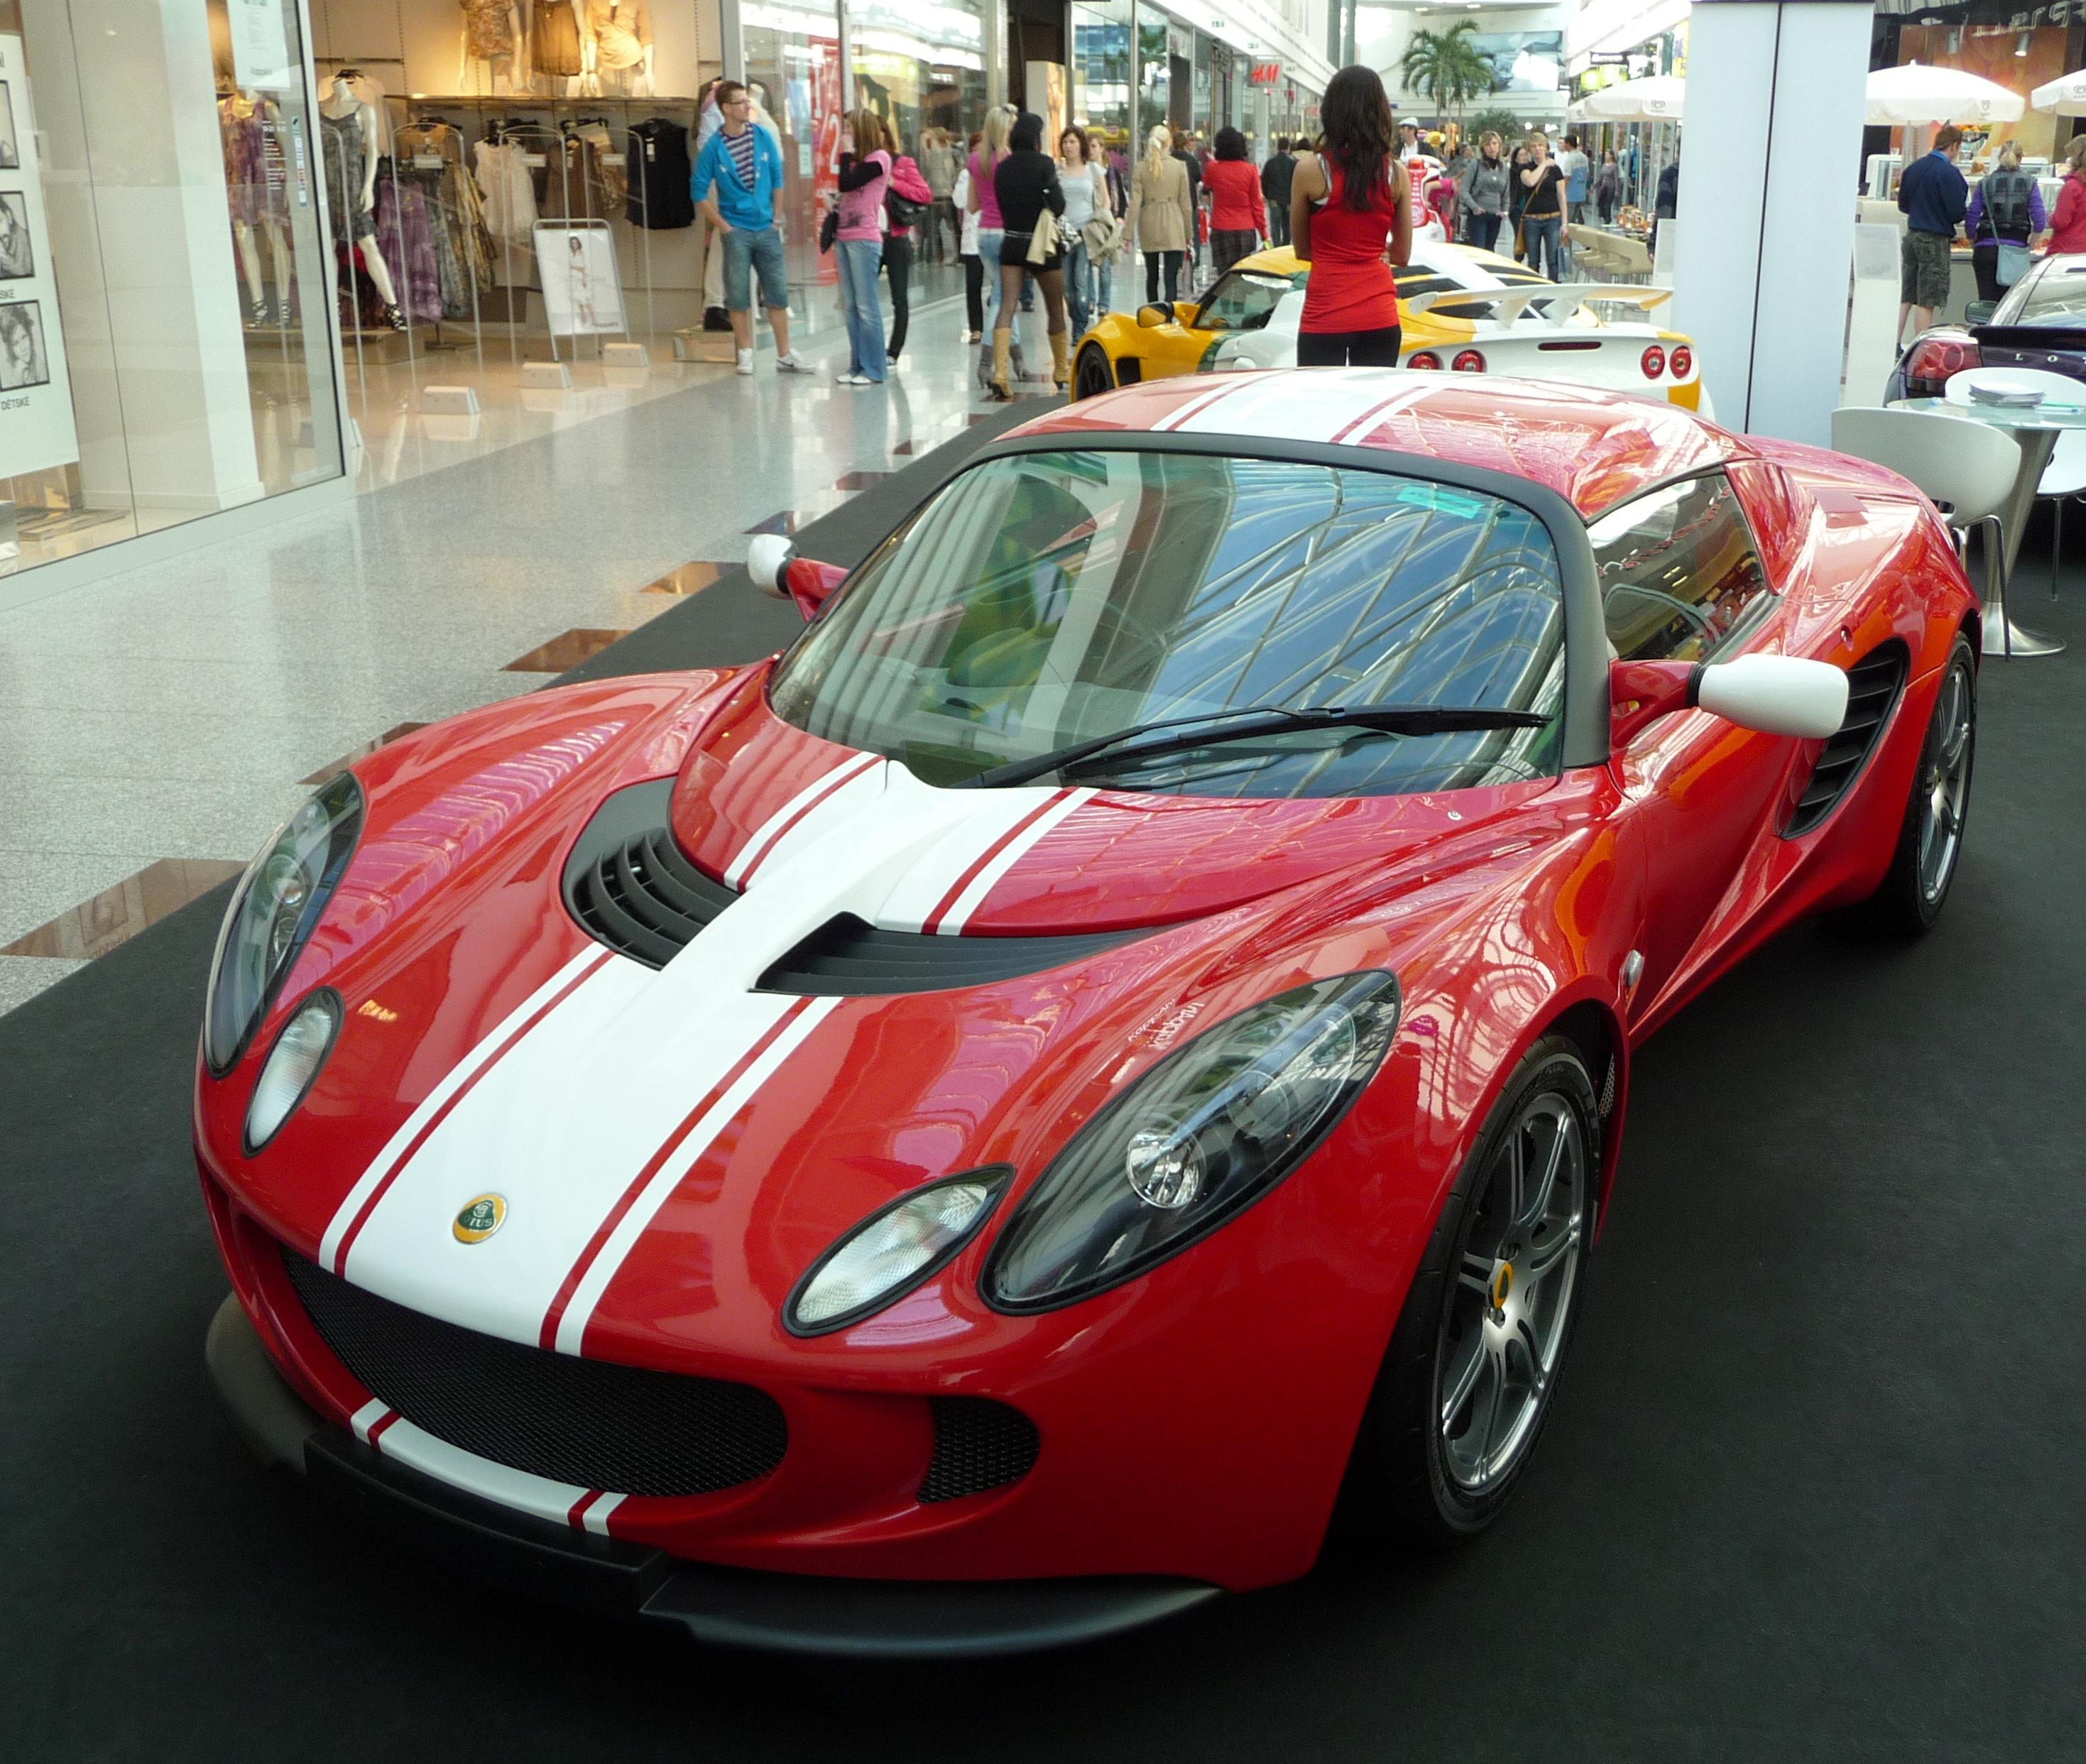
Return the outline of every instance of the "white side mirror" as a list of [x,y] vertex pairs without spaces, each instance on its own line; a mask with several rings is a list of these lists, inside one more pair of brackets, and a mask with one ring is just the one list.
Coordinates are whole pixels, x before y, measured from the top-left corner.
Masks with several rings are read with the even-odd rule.
[[791,598],[782,578],[794,555],[794,548],[788,539],[777,535],[763,535],[754,537],[748,545],[747,569],[755,585],[770,597],[785,600]]
[[1837,732],[1845,718],[1849,678],[1842,670],[1824,663],[1774,654],[1748,654],[1701,668],[1693,695],[1699,707],[1744,728],[1766,734],[1823,740]]

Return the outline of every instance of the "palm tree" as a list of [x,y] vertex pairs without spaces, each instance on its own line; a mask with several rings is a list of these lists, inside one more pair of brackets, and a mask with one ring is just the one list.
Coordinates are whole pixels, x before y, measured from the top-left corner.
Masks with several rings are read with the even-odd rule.
[[1438,121],[1444,109],[1452,106],[1459,121],[1463,104],[1470,98],[1489,95],[1493,87],[1491,63],[1471,45],[1469,39],[1476,31],[1475,21],[1463,19],[1442,33],[1421,28],[1409,40],[1398,62],[1401,83],[1405,89],[1432,99],[1437,108]]

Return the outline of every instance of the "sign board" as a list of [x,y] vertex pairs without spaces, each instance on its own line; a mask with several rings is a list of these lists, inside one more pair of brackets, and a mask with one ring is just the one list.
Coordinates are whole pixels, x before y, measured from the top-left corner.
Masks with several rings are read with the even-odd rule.
[[532,234],[547,330],[556,336],[628,333],[612,234],[606,221],[536,222]]
[[1279,62],[1254,62],[1249,66],[1249,81],[1251,85],[1271,87],[1279,83],[1281,76],[1281,65]]
[[297,71],[290,53],[281,0],[227,0],[235,80],[242,89],[290,90],[297,83]]
[[37,152],[36,136],[21,36],[0,33],[0,479],[74,463],[79,453]]

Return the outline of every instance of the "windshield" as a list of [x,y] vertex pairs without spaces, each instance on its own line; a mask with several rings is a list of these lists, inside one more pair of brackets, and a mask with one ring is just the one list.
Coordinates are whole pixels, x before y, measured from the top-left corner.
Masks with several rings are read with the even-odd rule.
[[777,714],[815,736],[902,760],[925,781],[942,785],[1141,723],[1249,706],[1445,705],[1538,711],[1556,718],[1547,728],[1414,735],[1349,727],[1292,732],[1082,768],[1082,782],[1187,795],[1277,797],[1377,795],[1462,787],[1555,774],[1560,722],[1564,633],[1559,568],[1547,529],[1528,510],[1500,499],[1408,477],[1288,462],[1098,450],[1015,455],[975,466],[944,488],[875,555],[777,668],[770,697]]
[[1206,297],[1195,318],[1195,328],[1215,330],[1252,330],[1264,327],[1281,301],[1291,291],[1290,278],[1249,271],[1234,271],[1222,279]]
[[1991,323],[2046,328],[2086,328],[2086,258],[2052,266],[1995,309]]

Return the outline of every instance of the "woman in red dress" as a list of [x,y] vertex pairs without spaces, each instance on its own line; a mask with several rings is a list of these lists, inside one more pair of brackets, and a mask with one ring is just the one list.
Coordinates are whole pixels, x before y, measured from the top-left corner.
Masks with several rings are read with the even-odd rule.
[[1311,264],[1296,352],[1299,366],[1398,366],[1401,340],[1395,283],[1390,266],[1409,261],[1411,225],[1407,181],[1394,157],[1396,135],[1391,109],[1379,75],[1368,66],[1342,68],[1329,83],[1322,105],[1322,130],[1316,156],[1300,156],[1292,186],[1292,228],[1296,255]]

